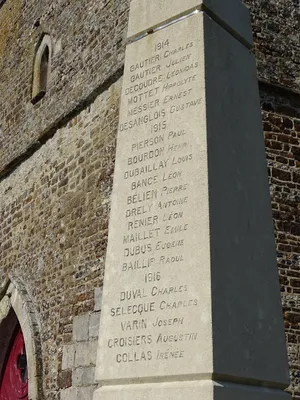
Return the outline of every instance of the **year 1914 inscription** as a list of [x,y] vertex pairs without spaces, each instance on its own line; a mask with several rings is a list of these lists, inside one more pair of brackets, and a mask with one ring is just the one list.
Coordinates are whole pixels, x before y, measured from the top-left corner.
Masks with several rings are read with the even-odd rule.
[[[200,338],[201,324],[207,323],[206,315],[202,315],[201,304],[205,283],[201,281],[199,271],[205,259],[200,243],[202,221],[196,210],[204,206],[199,198],[201,167],[206,168],[206,159],[202,154],[199,137],[204,117],[203,95],[204,91],[203,60],[200,49],[200,28],[197,24],[192,32],[190,26],[184,40],[176,28],[172,26],[128,46],[122,96],[113,202],[106,270],[101,345],[105,365],[118,366],[118,377],[143,376],[166,374],[166,362],[171,374],[174,362],[190,372]],[[110,371],[103,371],[103,376],[112,377]]]

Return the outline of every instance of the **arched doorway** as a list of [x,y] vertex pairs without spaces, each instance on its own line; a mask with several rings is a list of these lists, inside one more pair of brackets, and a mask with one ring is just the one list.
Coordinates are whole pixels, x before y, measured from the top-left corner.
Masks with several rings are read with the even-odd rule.
[[19,323],[17,325],[13,335],[6,355],[6,359],[0,386],[0,400],[28,400],[28,385],[27,362],[26,352],[24,338]]
[[[40,400],[44,399],[43,392],[42,357],[40,356],[42,351],[40,336],[40,327],[32,300],[30,298],[22,282],[17,277],[8,278],[8,282],[4,285],[0,283],[0,400]],[[8,393],[7,387],[10,387],[15,385],[17,390],[13,389]]]

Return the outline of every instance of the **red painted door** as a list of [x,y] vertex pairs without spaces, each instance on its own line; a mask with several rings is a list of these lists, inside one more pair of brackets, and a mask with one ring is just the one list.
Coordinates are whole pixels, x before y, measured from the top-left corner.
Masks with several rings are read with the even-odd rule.
[[0,400],[20,400],[18,399],[28,400],[28,388],[27,365],[24,340],[21,330],[19,330],[17,334],[10,350],[5,368],[0,390]]

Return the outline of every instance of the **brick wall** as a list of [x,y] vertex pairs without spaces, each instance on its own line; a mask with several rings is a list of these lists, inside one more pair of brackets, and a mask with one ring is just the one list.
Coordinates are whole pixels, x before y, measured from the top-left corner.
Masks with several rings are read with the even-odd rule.
[[299,0],[242,0],[251,9],[255,47],[255,51],[260,79],[276,85],[281,85],[285,87],[300,90],[300,77],[299,73],[300,61],[300,33],[299,29],[300,13],[300,4]]
[[[72,386],[73,375],[63,367],[63,350],[66,345],[79,342],[88,342],[89,337],[95,343],[94,333],[88,332],[88,338],[79,338],[76,321],[82,314],[95,321],[95,288],[101,287],[104,269],[104,260],[106,248],[115,151],[115,140],[118,118],[118,110],[121,81],[118,81],[107,90],[103,91],[93,103],[58,130],[48,142],[0,184],[0,250],[1,258],[0,273],[2,277],[8,272],[19,278],[23,282],[39,316],[41,331],[44,393],[47,400],[59,399],[61,389],[66,389]],[[80,361],[73,367],[87,367],[84,360]],[[93,329],[90,322],[81,329]],[[78,346],[78,352],[83,351],[80,347],[85,346],[81,343]],[[83,394],[87,389],[80,389]]]
[[[7,0],[1,8],[0,17],[0,68],[1,72],[0,91],[0,177],[6,170],[8,165],[14,162],[31,148],[37,148],[41,138],[54,132],[62,121],[77,109],[82,109],[98,91],[114,74],[118,74],[122,68],[124,56],[124,41],[128,15],[128,0],[95,0],[75,1],[64,0],[50,2],[46,0],[34,0],[23,2],[19,0]],[[50,82],[46,96],[35,105],[31,104],[33,66],[36,47],[43,32],[51,35],[53,52]]]
[[300,14],[299,0],[243,0],[251,8],[255,45],[255,53],[257,61],[259,77],[266,150],[268,162],[270,190],[272,203],[274,226],[277,248],[277,256],[281,287],[284,317],[291,378],[291,385],[289,389],[295,399],[300,399],[300,190],[300,71],[300,32],[299,28]]
[[260,84],[266,148],[269,172],[269,179],[273,213],[275,233],[277,245],[277,256],[282,294],[283,308],[289,358],[292,383],[290,389],[295,399],[300,399],[300,168],[300,96],[278,88],[271,87],[265,84]]

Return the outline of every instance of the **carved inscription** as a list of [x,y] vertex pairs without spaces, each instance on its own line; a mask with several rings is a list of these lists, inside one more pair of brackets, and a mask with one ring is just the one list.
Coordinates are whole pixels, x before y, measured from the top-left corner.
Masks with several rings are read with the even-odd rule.
[[193,115],[192,110],[198,110],[203,101],[199,87],[203,72],[200,67],[199,54],[194,51],[198,44],[193,40],[180,40],[171,37],[166,39],[147,41],[148,57],[132,60],[126,67],[122,100],[122,111],[119,126],[119,133],[122,143],[126,143],[126,151],[122,152],[122,162],[116,179],[124,194],[118,205],[118,228],[119,234],[118,250],[122,261],[114,265],[118,278],[123,284],[119,290],[111,296],[106,317],[113,321],[114,333],[105,337],[106,357],[110,357],[110,365],[118,365],[119,371],[136,368],[137,377],[141,365],[156,365],[163,361],[169,363],[190,359],[191,355],[187,353],[187,343],[198,343],[199,334],[192,323],[195,316],[201,314],[201,306],[194,280],[187,275],[199,268],[196,255],[191,257],[190,243],[195,243],[195,229],[196,223],[190,213],[195,200],[194,187],[190,178],[190,174],[197,162],[194,144],[195,133],[189,122]]

